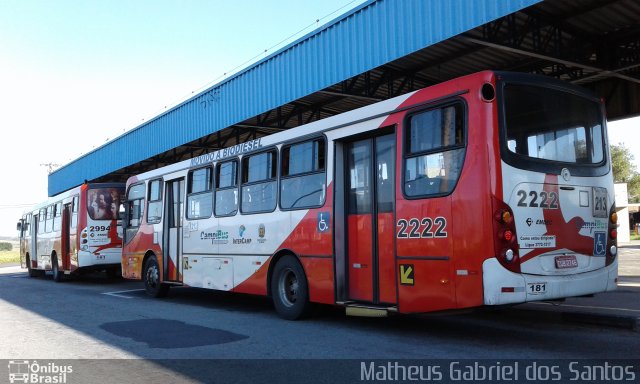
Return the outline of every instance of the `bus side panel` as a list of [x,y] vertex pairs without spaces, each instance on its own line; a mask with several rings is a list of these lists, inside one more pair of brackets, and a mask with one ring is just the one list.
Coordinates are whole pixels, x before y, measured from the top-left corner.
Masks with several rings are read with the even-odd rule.
[[[454,259],[453,264],[455,282],[456,304],[458,308],[478,307],[484,304],[483,295],[482,262],[491,256],[493,249],[493,243],[489,240],[493,237],[490,210],[490,198],[480,199],[477,192],[474,197],[467,193],[462,193],[454,198],[453,216],[456,220],[451,227],[450,234],[455,240],[453,246]],[[477,185],[479,190],[482,183],[477,179]]]
[[395,230],[394,213],[388,213],[382,213],[378,214],[378,248],[379,268],[378,272],[379,294],[379,299],[381,303],[397,303],[397,284],[396,273],[397,267],[395,261]]
[[[160,276],[163,277],[162,251],[160,245],[154,242],[154,225],[142,224],[132,240],[123,246],[122,259],[121,265],[123,278],[139,280],[142,279],[142,272],[144,257],[149,250],[156,256],[160,270]],[[161,239],[161,234],[157,234],[157,239]]]
[[[466,100],[467,108],[465,127],[467,136],[464,165],[457,185],[448,197],[408,201],[398,197],[396,222],[399,290],[400,312],[418,312],[479,306],[483,304],[482,262],[493,255],[493,229],[490,190],[501,186],[500,161],[498,153],[497,122],[494,117],[497,113],[496,103],[481,100],[481,88],[484,83],[495,83],[494,73],[486,72],[447,84],[452,88],[434,89],[430,92],[418,92],[413,99],[428,98],[443,94],[448,94],[458,90],[469,89],[461,96]],[[437,230],[436,221],[439,217],[441,227],[446,222],[446,229],[437,236],[433,236],[429,233]],[[398,149],[398,166],[403,167],[402,147]],[[402,180],[399,178],[397,196],[402,196]],[[431,231],[425,231],[425,224],[435,226]],[[407,231],[401,233],[404,225]]]
[[[302,257],[300,261],[308,280],[309,288],[309,300],[316,303],[331,304],[335,303],[334,296],[333,263],[331,258],[311,257]],[[234,288],[232,292],[260,295],[267,295],[267,277],[270,265],[273,258],[270,258],[262,267],[249,278]]]
[[333,183],[327,189],[327,196],[324,206],[320,208],[310,209],[284,242],[279,249],[291,249],[298,257],[305,271],[309,285],[309,297],[312,302],[331,304],[335,303],[334,286],[334,249],[333,244],[334,230],[333,226],[334,218],[332,209],[333,205]]
[[335,302],[334,295],[334,271],[332,258],[323,258],[305,257],[301,259],[302,265],[308,278],[309,286],[309,298],[311,302],[327,304],[332,304]]
[[51,270],[51,255],[55,250],[56,242],[55,233],[51,232],[45,232],[39,236],[38,240],[37,265],[37,269],[46,270]]
[[[480,89],[472,90],[466,96],[469,116],[474,116],[467,121],[467,147],[464,165],[458,184],[452,195],[452,215],[456,221],[450,227],[450,235],[454,240],[453,245],[456,300],[458,308],[474,307],[483,305],[482,264],[484,260],[493,256],[493,219],[490,192],[491,184],[497,176],[494,171],[500,163],[490,154],[491,143],[496,144],[497,130],[497,123],[492,117],[495,112],[495,104],[479,101]],[[478,82],[477,89],[483,84]]]
[[[309,301],[318,303],[331,304],[335,302],[334,298],[333,259],[328,257],[301,257],[300,261],[306,275],[309,286]],[[233,292],[261,295],[267,295],[267,279],[269,268],[273,258],[270,258],[261,268],[250,277],[234,288]]]
[[[327,198],[324,208],[310,209],[279,247],[278,251],[293,252],[299,259],[305,272],[309,286],[309,295],[310,301],[321,303],[331,304],[335,303],[334,294],[334,273],[333,264],[332,219],[327,220],[327,226],[322,225],[322,232],[319,223],[323,219],[331,216],[330,208],[332,204],[331,189],[328,187]],[[267,283],[267,275],[272,258],[270,258],[257,272],[234,288],[234,292],[266,295]]]
[[269,258],[258,270],[247,279],[232,289],[233,292],[260,295],[267,295],[267,277],[269,269],[269,266],[273,258]]
[[397,200],[397,266],[399,285],[399,311],[405,313],[426,312],[455,308],[454,277],[452,271],[452,234],[449,227],[454,223],[451,214],[451,196],[437,198],[414,200]]

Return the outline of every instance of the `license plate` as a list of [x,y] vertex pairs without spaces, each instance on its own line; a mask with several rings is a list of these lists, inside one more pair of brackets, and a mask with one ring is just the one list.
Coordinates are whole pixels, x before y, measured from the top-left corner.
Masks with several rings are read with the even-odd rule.
[[546,293],[546,282],[543,282],[539,283],[528,283],[528,293],[533,295]]
[[607,218],[607,192],[606,188],[598,187],[593,187],[593,207],[592,212],[594,217],[603,218]]
[[578,267],[578,263],[576,257],[577,256],[571,255],[567,256],[556,256],[555,259],[555,264],[557,269],[561,269],[574,268]]

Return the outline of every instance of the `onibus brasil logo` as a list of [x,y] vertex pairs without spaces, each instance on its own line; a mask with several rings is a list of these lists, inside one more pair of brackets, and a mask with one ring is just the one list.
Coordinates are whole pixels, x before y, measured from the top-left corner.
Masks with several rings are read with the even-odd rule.
[[36,361],[31,362],[27,360],[12,360],[8,362],[9,378],[9,382],[13,384],[17,382],[33,384],[31,383],[44,383],[63,384],[67,382],[67,375],[73,372],[72,365],[60,365],[53,363],[40,364]]

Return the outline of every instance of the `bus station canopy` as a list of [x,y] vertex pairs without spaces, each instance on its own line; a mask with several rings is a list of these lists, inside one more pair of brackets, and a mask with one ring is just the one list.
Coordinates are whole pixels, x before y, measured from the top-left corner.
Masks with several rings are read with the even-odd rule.
[[124,181],[130,176],[202,154],[318,120],[463,75],[487,69],[543,74],[587,87],[605,100],[609,121],[640,114],[640,2],[633,0],[584,0],[564,1],[516,0],[494,1],[472,0],[370,0],[340,16],[314,31],[174,107],[51,173],[48,180],[48,194],[52,196],[87,181],[106,182]]

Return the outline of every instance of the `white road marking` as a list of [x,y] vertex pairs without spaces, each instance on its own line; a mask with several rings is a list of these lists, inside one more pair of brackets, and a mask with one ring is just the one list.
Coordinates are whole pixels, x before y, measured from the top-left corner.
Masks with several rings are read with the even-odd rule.
[[123,293],[134,292],[144,291],[146,289],[135,289],[133,290],[125,290],[121,291],[105,292],[104,292],[100,294],[107,295],[108,295],[116,297],[129,299],[136,298],[132,296],[123,295]]
[[0,267],[0,274],[7,274],[23,272],[26,273],[27,271],[26,269],[22,269],[19,265],[16,266]]

